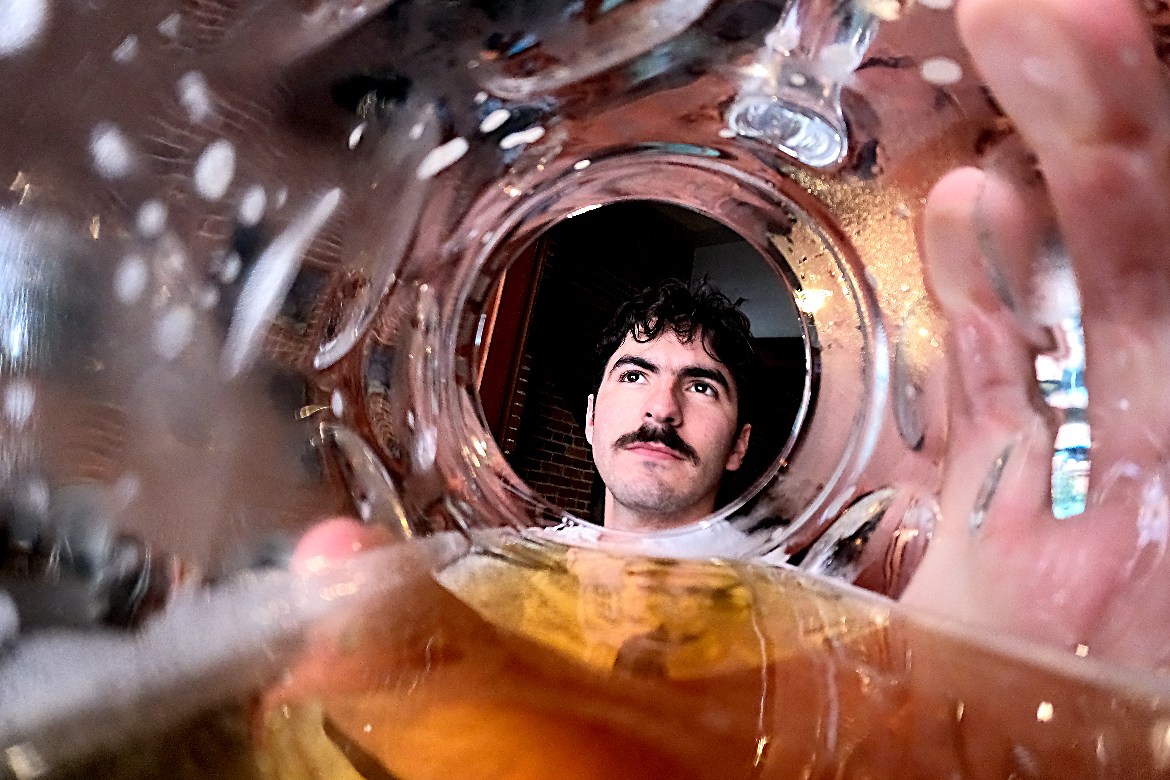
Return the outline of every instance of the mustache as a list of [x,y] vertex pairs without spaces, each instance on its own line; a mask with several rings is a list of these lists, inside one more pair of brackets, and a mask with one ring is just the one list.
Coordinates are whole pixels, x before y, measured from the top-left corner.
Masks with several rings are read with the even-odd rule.
[[614,442],[614,449],[621,449],[636,443],[655,443],[663,445],[677,452],[697,464],[699,459],[696,451],[681,437],[673,426],[655,426],[645,423],[638,430],[623,435]]

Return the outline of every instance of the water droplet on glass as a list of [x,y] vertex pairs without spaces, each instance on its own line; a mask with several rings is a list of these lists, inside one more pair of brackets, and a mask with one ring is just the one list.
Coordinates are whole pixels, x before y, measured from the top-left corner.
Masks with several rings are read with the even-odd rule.
[[35,404],[36,395],[34,387],[28,380],[20,379],[14,379],[5,386],[3,405],[4,415],[12,425],[18,428],[23,427],[31,417]]
[[169,15],[160,22],[156,28],[160,34],[167,38],[173,39],[178,37],[181,21],[180,15],[176,12]]
[[97,125],[91,133],[90,152],[96,171],[105,178],[115,179],[126,176],[132,168],[134,156],[130,143],[121,130],[111,123],[104,122]]
[[501,108],[493,111],[486,116],[482,121],[479,127],[480,132],[484,134],[490,133],[500,128],[510,118],[511,112],[507,109]]
[[351,150],[355,149],[360,142],[366,130],[367,124],[368,123],[362,122],[355,127],[349,135],[347,144],[349,149]]
[[4,0],[0,5],[0,57],[8,56],[23,50],[33,44],[43,31],[49,14],[48,0]]
[[952,59],[945,57],[933,57],[925,60],[921,63],[920,72],[923,79],[929,83],[941,86],[957,84],[962,80],[963,72],[961,65]]
[[221,259],[218,266],[218,278],[225,284],[232,284],[237,280],[242,269],[242,261],[238,253],[234,252],[230,252]]
[[332,413],[335,417],[340,418],[343,416],[345,404],[344,403],[344,398],[340,390],[334,390],[331,396],[331,401],[330,405]]
[[424,157],[416,169],[416,175],[419,180],[428,180],[452,165],[464,156],[469,149],[469,143],[463,137],[457,137],[435,148]]
[[197,71],[191,71],[182,75],[178,81],[177,86],[178,98],[192,122],[201,122],[212,114],[213,104],[210,88],[203,74]]
[[137,302],[141,297],[146,287],[148,279],[148,270],[146,262],[139,255],[129,255],[123,259],[115,273],[114,280],[114,291],[116,299],[121,303],[128,304]]
[[545,129],[540,126],[535,126],[525,130],[514,132],[504,137],[499,143],[499,147],[503,150],[508,150],[522,145],[534,143],[542,138],[545,134]]
[[202,311],[209,311],[217,305],[220,299],[220,294],[218,289],[211,285],[205,285],[195,292],[195,303]]
[[156,353],[168,361],[176,359],[188,346],[194,333],[195,319],[195,312],[189,306],[179,305],[167,309],[158,320],[154,329],[152,342]]
[[917,0],[918,4],[924,7],[936,10],[948,10],[952,8],[954,4],[954,0]]
[[139,232],[144,238],[155,238],[159,236],[165,227],[167,218],[167,208],[162,202],[156,199],[146,201],[140,208],[136,218],[136,225]]
[[120,64],[129,64],[137,55],[139,47],[139,41],[136,35],[130,34],[115,48],[111,55],[113,60]]
[[235,172],[235,148],[230,142],[220,139],[209,145],[200,156],[196,163],[193,178],[196,191],[205,200],[214,201],[222,197],[230,185]]
[[266,208],[267,200],[266,192],[262,186],[253,184],[245,193],[240,203],[238,217],[241,224],[245,226],[253,226],[259,223],[263,216]]

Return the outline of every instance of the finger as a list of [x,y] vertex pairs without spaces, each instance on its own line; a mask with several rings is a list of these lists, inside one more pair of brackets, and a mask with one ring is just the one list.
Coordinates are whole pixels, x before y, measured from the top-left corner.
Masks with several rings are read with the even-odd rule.
[[[1050,468],[1054,432],[1049,413],[1039,396],[1034,373],[1034,348],[1011,303],[1019,296],[1008,279],[1023,278],[1021,268],[1030,265],[1029,248],[1039,241],[1027,232],[1028,211],[1009,185],[975,169],[960,169],[941,180],[928,198],[923,233],[929,285],[948,319],[949,421],[947,456],[940,505],[948,533],[967,533],[972,526],[1000,533],[1010,533],[1012,528],[1028,528],[1036,515],[1050,505]],[[1012,262],[1010,274],[1002,273],[995,260]],[[988,257],[988,247],[1004,247],[995,259]],[[952,518],[966,518],[966,525]]]
[[1170,271],[1165,253],[1170,239],[1170,98],[1142,17],[1131,0],[966,0],[958,7],[961,33],[986,81],[1039,158],[1081,290],[1088,368],[1086,379],[1094,437],[1094,472],[1127,458],[1150,463],[1160,460],[1170,438],[1170,418],[1161,389],[1170,379]]
[[385,545],[392,541],[390,535],[382,527],[363,525],[353,518],[337,517],[320,522],[307,531],[298,543],[292,555],[291,569],[295,572],[304,574],[314,572],[333,564],[343,562],[367,549]]

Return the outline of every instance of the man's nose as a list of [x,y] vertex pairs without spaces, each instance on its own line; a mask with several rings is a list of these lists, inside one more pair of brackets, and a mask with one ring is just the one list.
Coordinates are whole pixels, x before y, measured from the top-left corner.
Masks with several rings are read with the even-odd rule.
[[677,389],[664,383],[652,389],[644,408],[645,417],[663,425],[668,424],[676,427],[682,424],[682,411]]

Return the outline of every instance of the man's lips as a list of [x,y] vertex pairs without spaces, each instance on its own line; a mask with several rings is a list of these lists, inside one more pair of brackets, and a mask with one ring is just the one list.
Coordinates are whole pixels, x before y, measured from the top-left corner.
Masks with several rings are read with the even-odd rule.
[[662,444],[642,442],[637,442],[625,447],[627,451],[657,459],[687,460],[686,456],[676,450]]

